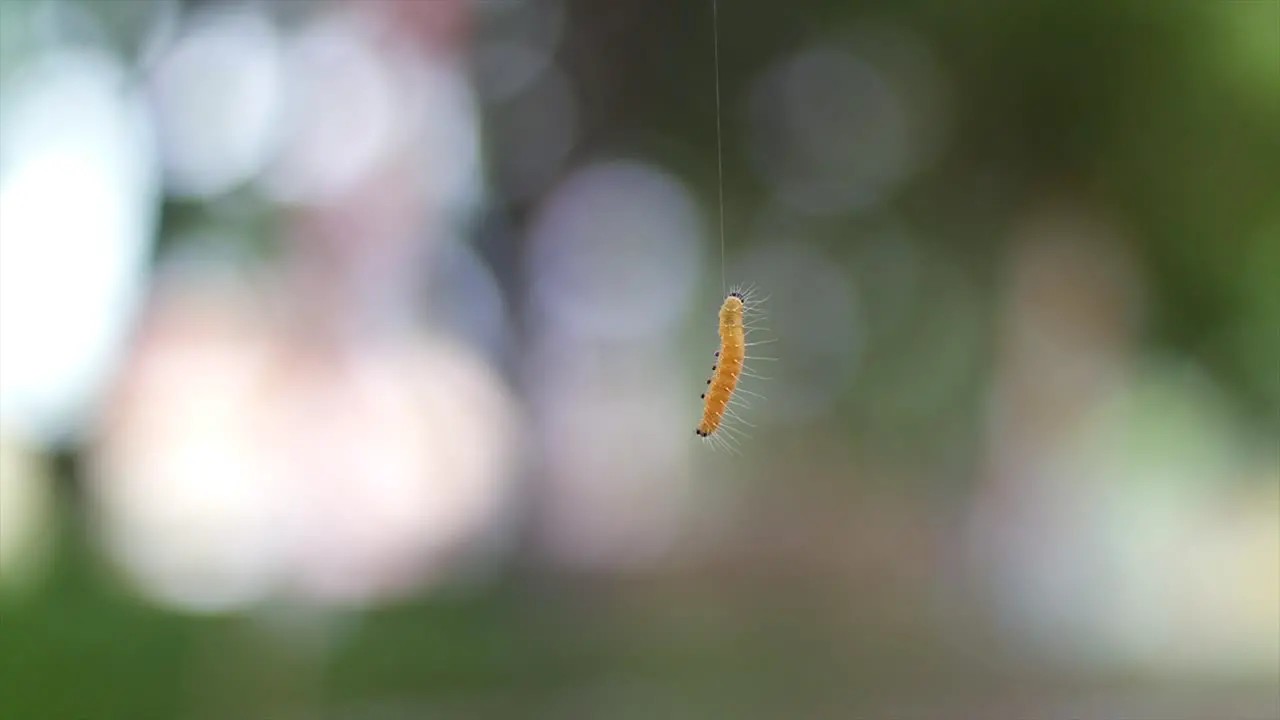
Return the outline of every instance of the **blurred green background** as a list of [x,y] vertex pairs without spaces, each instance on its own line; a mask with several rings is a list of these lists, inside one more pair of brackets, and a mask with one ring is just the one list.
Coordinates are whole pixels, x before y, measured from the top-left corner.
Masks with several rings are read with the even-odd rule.
[[0,0],[0,718],[1069,718],[1280,718],[1280,0],[721,1],[718,27],[723,134],[724,274],[767,293],[764,360],[733,453],[699,445],[693,435],[722,291],[712,7],[708,2],[544,0]]

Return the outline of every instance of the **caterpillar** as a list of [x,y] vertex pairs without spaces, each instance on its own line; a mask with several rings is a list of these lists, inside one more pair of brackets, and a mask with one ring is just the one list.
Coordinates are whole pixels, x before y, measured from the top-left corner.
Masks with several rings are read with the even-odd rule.
[[736,431],[725,426],[725,421],[729,419],[749,425],[736,414],[735,393],[755,394],[738,387],[740,380],[744,375],[756,377],[746,367],[748,347],[759,344],[747,342],[747,336],[754,328],[746,321],[762,301],[755,299],[753,292],[734,287],[726,297],[719,310],[719,348],[715,354],[717,361],[712,365],[713,375],[706,381],[707,389],[701,396],[703,403],[702,417],[695,429],[695,434],[709,442],[714,441],[733,449],[733,444],[723,435],[734,436]]

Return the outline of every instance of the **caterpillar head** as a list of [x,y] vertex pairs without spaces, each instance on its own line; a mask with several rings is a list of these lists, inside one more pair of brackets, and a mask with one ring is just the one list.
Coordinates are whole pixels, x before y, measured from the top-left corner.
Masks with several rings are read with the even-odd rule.
[[741,297],[735,294],[732,294],[726,298],[721,307],[720,314],[721,321],[727,323],[740,323],[742,319],[745,307],[744,303]]

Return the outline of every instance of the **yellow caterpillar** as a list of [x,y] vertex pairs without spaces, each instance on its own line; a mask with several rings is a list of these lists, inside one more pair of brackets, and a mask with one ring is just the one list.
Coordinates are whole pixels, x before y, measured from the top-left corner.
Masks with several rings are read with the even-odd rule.
[[746,348],[754,343],[747,343],[747,335],[750,329],[744,320],[756,304],[746,292],[736,289],[728,294],[721,306],[719,313],[719,331],[720,347],[716,354],[717,361],[713,366],[713,374],[707,381],[707,391],[701,395],[704,402],[702,417],[695,430],[695,434],[703,438],[709,438],[723,427],[725,420],[730,418],[741,421],[734,412],[731,402],[736,392],[746,392],[737,387],[741,378],[746,372]]

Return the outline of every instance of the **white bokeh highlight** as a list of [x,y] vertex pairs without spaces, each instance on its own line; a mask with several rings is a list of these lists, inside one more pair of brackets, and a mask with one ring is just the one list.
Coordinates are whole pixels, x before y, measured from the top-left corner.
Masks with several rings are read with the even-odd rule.
[[37,58],[5,85],[0,105],[0,295],[0,421],[40,441],[56,441],[80,429],[114,367],[141,291],[158,199],[157,159],[150,138],[151,129],[139,96],[130,90],[122,67],[107,56],[90,50],[64,50]]
[[173,40],[173,47],[156,58],[151,82],[170,191],[179,196],[205,198],[220,194],[257,175],[274,152],[280,97],[282,93],[279,39],[271,21],[254,5],[239,5],[196,14],[185,33]]

